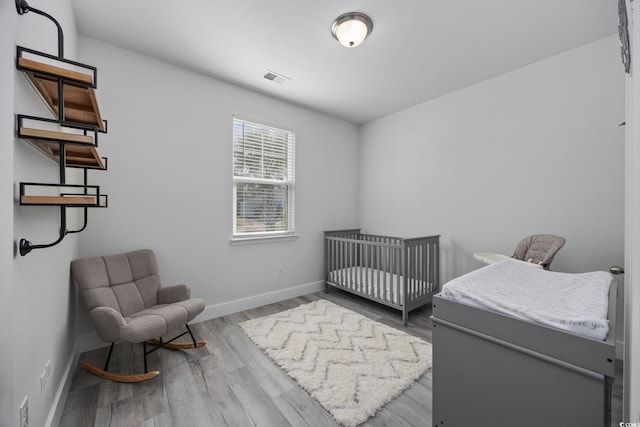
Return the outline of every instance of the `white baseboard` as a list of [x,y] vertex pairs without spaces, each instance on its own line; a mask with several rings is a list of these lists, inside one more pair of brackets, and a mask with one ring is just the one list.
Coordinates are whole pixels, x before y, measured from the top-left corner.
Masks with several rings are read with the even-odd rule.
[[50,411],[45,423],[45,427],[54,427],[60,425],[61,418],[67,398],[79,357],[80,352],[78,350],[78,341],[76,341],[69,360],[62,375],[62,379],[59,385],[53,400]]
[[324,280],[311,283],[252,296],[218,304],[206,306],[204,311],[194,319],[194,322],[198,322],[212,319],[242,311],[285,300],[320,291],[324,289]]

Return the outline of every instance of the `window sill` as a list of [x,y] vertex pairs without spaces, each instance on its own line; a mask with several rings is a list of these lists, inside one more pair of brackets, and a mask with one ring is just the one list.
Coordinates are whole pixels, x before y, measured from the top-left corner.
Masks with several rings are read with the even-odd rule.
[[232,237],[230,240],[230,244],[233,245],[255,244],[262,243],[267,243],[279,241],[283,241],[296,240],[299,236],[299,234],[285,234],[287,235],[264,236],[242,237]]

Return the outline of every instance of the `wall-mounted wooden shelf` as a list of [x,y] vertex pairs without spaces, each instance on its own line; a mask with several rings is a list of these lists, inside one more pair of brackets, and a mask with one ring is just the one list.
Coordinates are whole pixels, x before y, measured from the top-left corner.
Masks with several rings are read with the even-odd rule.
[[[105,132],[105,127],[97,103],[95,92],[92,87],[80,87],[65,83],[63,85],[64,107],[64,120],[74,122],[95,125],[101,131]],[[59,115],[58,108],[58,83],[42,76],[29,72],[25,72],[26,75],[51,109],[55,115]]]
[[93,185],[71,184],[33,183],[20,182],[20,205],[27,205],[51,206],[74,207],[107,207],[108,203],[108,196],[100,193],[99,186]]
[[74,167],[98,169],[106,170],[106,164],[98,152],[97,147],[98,130],[96,126],[83,125],[55,120],[23,115],[18,114],[18,137],[26,140],[55,161],[60,163],[60,153],[63,146],[65,151],[65,167]]
[[[106,170],[106,165],[102,158],[95,147],[91,145],[86,146],[71,144],[64,144],[66,157],[65,165],[69,167],[81,167],[86,168]],[[56,143],[34,140],[31,143],[56,162],[60,162],[60,145]]]
[[107,208],[107,195],[101,195],[100,197],[89,195],[72,195],[50,196],[37,195],[29,196],[20,196],[20,205],[45,206],[78,207],[93,208]]
[[[18,46],[16,67],[22,70],[56,116],[59,116],[58,107],[58,82],[63,82],[64,115],[61,119],[66,121],[96,125],[100,131],[105,132],[105,127],[97,103],[95,91],[97,76],[95,67],[46,54],[33,50]],[[32,57],[24,57],[28,54]]]
[[58,77],[86,84],[87,85],[94,85],[93,76],[80,72],[44,63],[23,57],[18,57],[18,68],[26,71],[30,71],[54,77]]
[[93,206],[97,205],[96,196],[66,196],[21,196],[21,205],[54,205],[58,206],[62,205],[69,206],[84,206],[88,205]]
[[92,136],[88,135],[76,134],[64,132],[31,128],[21,127],[19,130],[19,137],[23,137],[32,140],[42,140],[61,141],[94,145],[94,141]]

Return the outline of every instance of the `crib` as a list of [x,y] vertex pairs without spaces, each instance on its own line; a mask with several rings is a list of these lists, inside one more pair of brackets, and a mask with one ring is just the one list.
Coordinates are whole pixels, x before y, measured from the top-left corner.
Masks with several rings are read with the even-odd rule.
[[419,307],[431,303],[433,295],[439,291],[439,235],[411,238],[404,238],[366,234],[361,233],[361,229],[325,231],[325,292],[332,286],[402,311],[403,325],[407,325],[409,312]]

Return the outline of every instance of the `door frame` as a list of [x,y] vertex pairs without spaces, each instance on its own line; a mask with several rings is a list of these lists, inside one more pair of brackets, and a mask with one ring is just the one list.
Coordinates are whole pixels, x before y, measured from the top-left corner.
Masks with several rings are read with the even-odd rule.
[[640,120],[634,120],[634,111],[640,114],[640,79],[634,79],[634,70],[640,70],[640,51],[637,47],[640,43],[640,1],[626,0],[629,30],[631,58],[631,71],[626,80],[625,137],[625,298],[625,312],[624,317],[625,329],[624,364],[623,385],[624,389],[623,402],[623,422],[640,422],[640,416]]

